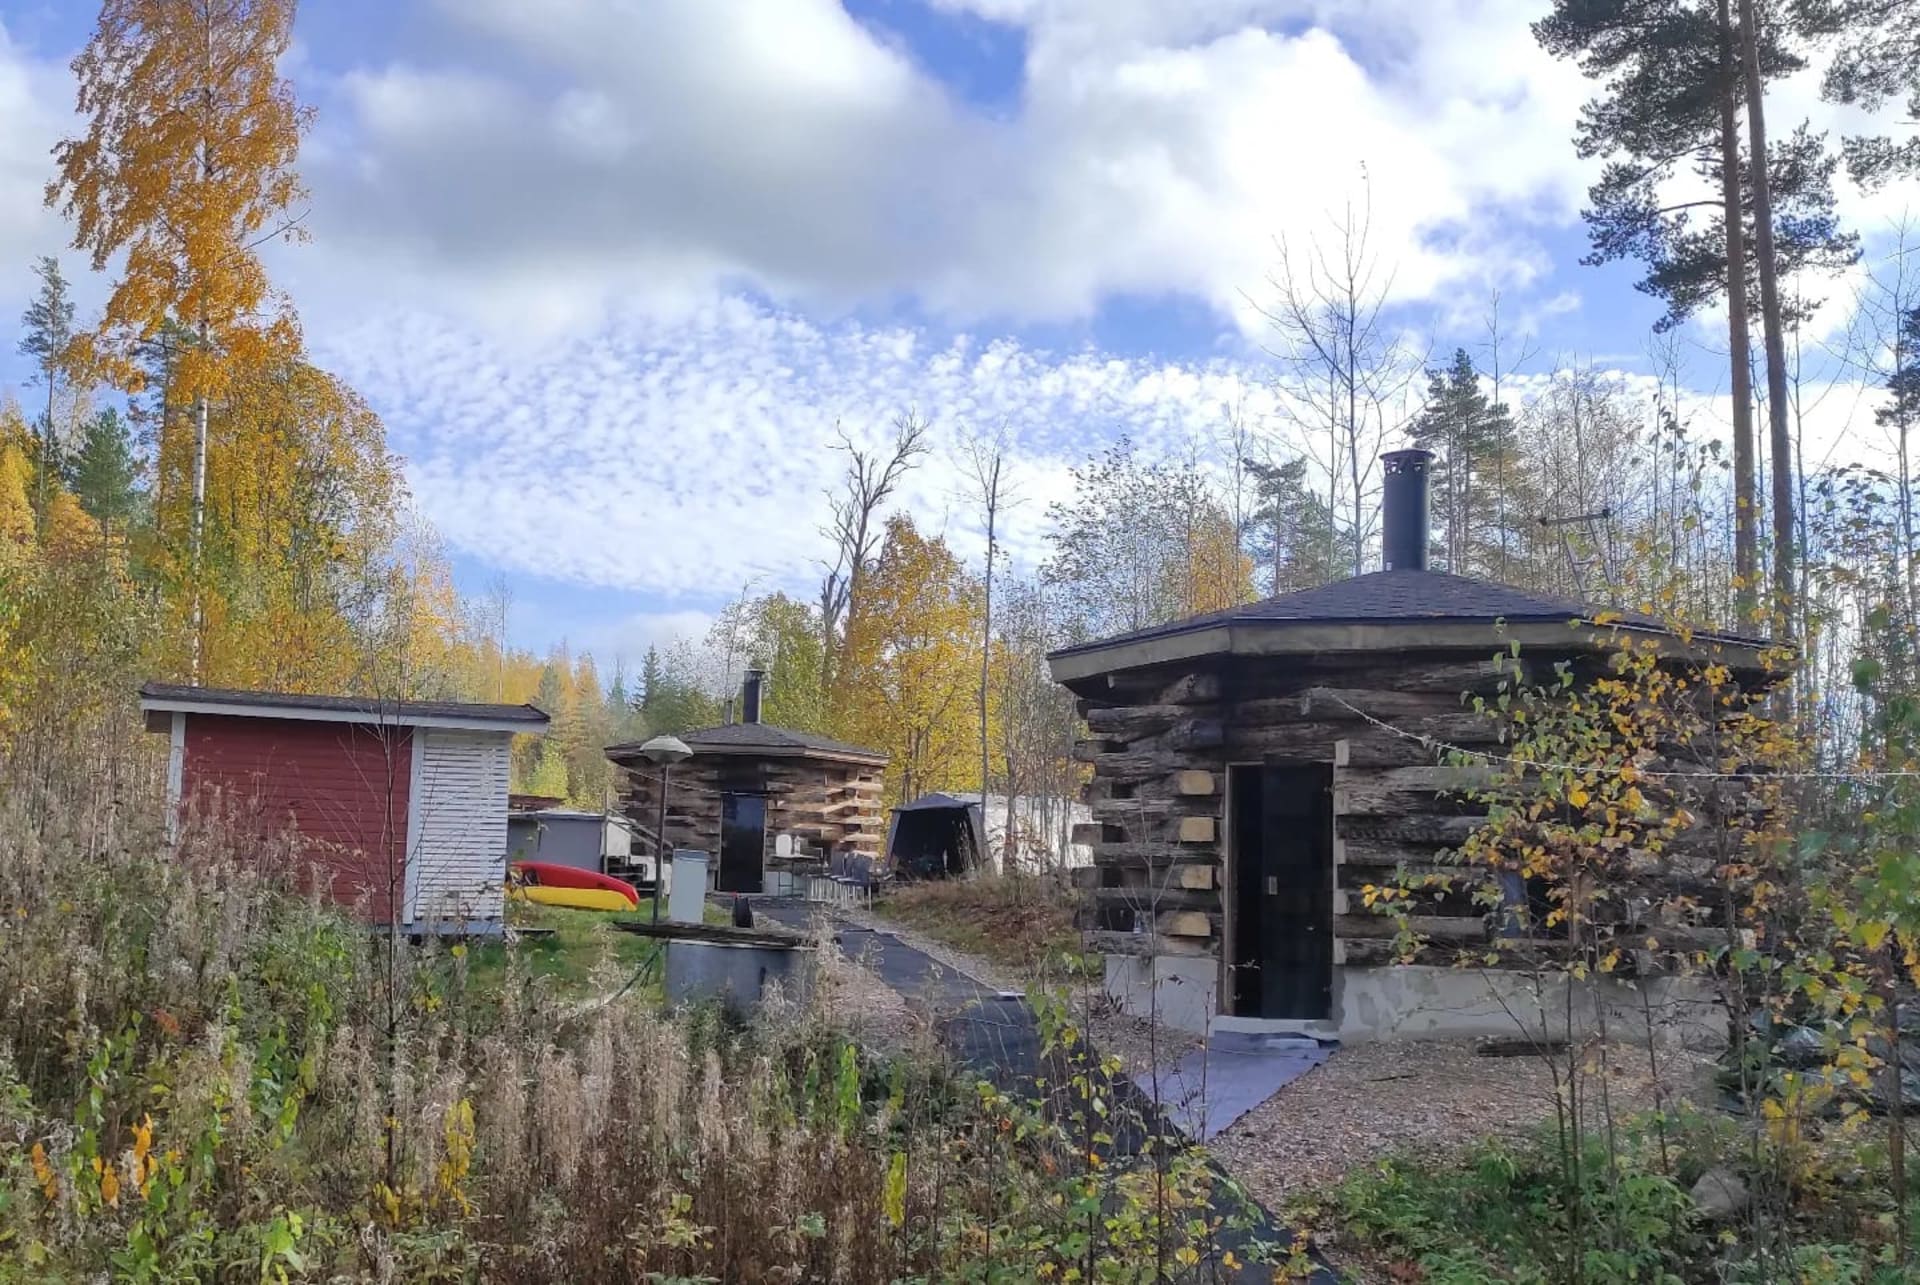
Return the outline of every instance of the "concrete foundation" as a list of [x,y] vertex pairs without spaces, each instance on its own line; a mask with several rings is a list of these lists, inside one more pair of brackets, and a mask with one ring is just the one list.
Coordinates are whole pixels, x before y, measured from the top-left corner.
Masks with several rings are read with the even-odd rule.
[[1105,988],[1127,1013],[1179,1031],[1205,1034],[1218,1013],[1218,962],[1210,957],[1176,956],[1141,957],[1125,955],[1105,956]]
[[1219,1015],[1217,962],[1209,957],[1106,957],[1106,989],[1127,1013],[1196,1035],[1226,1030],[1300,1033],[1352,1043],[1387,1040],[1530,1036],[1552,1038],[1583,1037],[1604,1026],[1615,1038],[1717,1051],[1727,1044],[1726,1015],[1715,983],[1705,977],[1658,977],[1636,980],[1594,978],[1579,983],[1551,973],[1538,978],[1506,970],[1476,970],[1420,965],[1334,968],[1331,1017],[1326,1021],[1279,1021]]

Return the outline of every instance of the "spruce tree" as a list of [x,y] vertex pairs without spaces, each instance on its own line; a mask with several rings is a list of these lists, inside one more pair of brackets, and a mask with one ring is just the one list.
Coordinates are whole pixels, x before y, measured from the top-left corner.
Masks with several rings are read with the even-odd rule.
[[1494,477],[1507,477],[1512,470],[1494,468],[1495,462],[1511,459],[1515,446],[1515,427],[1505,404],[1495,404],[1481,388],[1479,375],[1469,354],[1461,347],[1447,370],[1430,371],[1426,407],[1410,429],[1415,444],[1435,452],[1435,480],[1442,522],[1445,568],[1460,575],[1488,574],[1489,552],[1498,548],[1497,516],[1508,508],[1496,492]]
[[133,455],[126,423],[112,407],[95,414],[85,425],[80,446],[68,463],[68,484],[83,509],[108,529],[131,526],[141,511],[143,497],[138,487],[139,467]]

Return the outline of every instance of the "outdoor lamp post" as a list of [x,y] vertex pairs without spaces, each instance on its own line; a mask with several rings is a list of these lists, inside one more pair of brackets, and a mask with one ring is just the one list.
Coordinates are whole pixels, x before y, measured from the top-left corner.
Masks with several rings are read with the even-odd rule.
[[692,751],[684,742],[670,735],[652,737],[640,747],[642,755],[660,768],[658,824],[656,835],[656,862],[655,885],[652,903],[652,922],[658,923],[662,891],[666,877],[668,853],[666,837],[667,798],[672,765],[691,757]]

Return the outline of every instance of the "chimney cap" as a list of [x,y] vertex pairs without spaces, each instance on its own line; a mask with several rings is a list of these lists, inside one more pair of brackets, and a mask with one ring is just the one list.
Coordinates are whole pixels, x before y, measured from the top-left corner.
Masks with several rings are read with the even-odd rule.
[[1382,453],[1379,459],[1393,471],[1423,463],[1430,463],[1435,457],[1435,452],[1421,447],[1408,447]]

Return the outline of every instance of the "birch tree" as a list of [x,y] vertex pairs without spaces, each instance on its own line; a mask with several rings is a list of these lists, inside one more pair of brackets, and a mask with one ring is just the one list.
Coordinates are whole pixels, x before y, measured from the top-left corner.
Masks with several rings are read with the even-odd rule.
[[1365,572],[1365,552],[1376,515],[1368,499],[1381,449],[1389,434],[1405,424],[1408,391],[1424,365],[1426,352],[1416,351],[1385,315],[1394,282],[1391,269],[1381,264],[1372,246],[1370,197],[1357,207],[1349,201],[1330,221],[1330,233],[1297,243],[1280,240],[1278,265],[1268,281],[1273,301],[1260,306],[1276,339],[1272,351],[1284,369],[1283,388],[1294,419],[1329,480],[1327,546],[1350,549],[1354,575]]
[[294,206],[306,195],[294,168],[300,136],[311,119],[278,69],[292,39],[295,0],[105,0],[91,39],[73,63],[85,132],[55,148],[58,173],[45,198],[75,224],[74,248],[86,252],[95,271],[121,264],[99,325],[78,338],[76,357],[129,391],[141,385],[140,351],[173,322],[193,336],[172,369],[176,395],[192,407],[186,579],[191,602],[192,672],[199,679],[204,617],[201,588],[209,420],[236,366],[268,367],[298,346],[291,304],[273,291],[257,251],[269,239],[301,235]]

